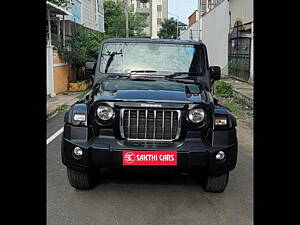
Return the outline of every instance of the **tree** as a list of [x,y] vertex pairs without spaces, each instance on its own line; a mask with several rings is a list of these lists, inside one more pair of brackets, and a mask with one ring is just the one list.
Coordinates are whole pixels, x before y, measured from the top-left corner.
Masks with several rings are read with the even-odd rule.
[[[164,21],[162,23],[162,27],[158,33],[159,38],[168,39],[176,39],[177,26],[177,22],[173,17],[169,19],[164,19]],[[178,28],[178,37],[180,33]]]
[[[109,36],[116,37],[126,37],[126,31],[125,24],[126,24],[124,8],[124,3],[122,2],[116,2],[109,0],[108,1],[104,1],[104,14],[105,22],[104,20],[105,31]],[[148,26],[147,23],[147,17],[150,15],[146,13],[129,13],[128,19],[129,23],[129,36],[132,37],[144,37],[146,36],[144,32],[142,31]]]
[[63,7],[68,5],[69,0],[47,0],[50,2],[57,5],[58,6],[62,6]]
[[77,32],[72,35],[70,39],[66,41],[66,47],[60,51],[63,59],[66,63],[70,64],[72,68],[71,77],[72,82],[76,82],[82,78],[82,73],[81,69],[84,64],[89,61],[96,61],[98,56],[101,41],[107,38],[107,35],[101,33],[96,31],[89,30],[86,28],[79,28]]

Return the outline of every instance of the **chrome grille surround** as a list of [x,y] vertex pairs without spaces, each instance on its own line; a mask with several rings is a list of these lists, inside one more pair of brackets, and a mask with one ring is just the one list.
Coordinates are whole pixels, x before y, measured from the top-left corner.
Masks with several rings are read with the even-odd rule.
[[[179,139],[181,130],[181,110],[161,109],[144,109],[122,108],[120,111],[120,131],[121,137],[129,141],[139,141],[160,142],[164,141],[169,142]],[[131,131],[132,119],[133,119],[131,113],[136,111],[136,118],[134,122],[136,122],[136,134]],[[166,121],[170,121],[170,138],[165,138],[166,134],[165,129],[167,127]],[[157,124],[160,119],[161,121],[161,138],[157,138],[156,134],[157,135],[159,130]],[[153,119],[149,119],[149,113],[153,113]],[[157,116],[160,112],[163,115],[158,120]],[[153,124],[153,129],[148,125],[151,121]],[[170,117],[169,120],[166,116],[167,113],[170,113]],[[141,113],[145,114],[145,118],[141,118]],[[173,126],[176,125],[175,130],[173,134]],[[147,130],[152,129],[152,133]],[[132,137],[132,133],[137,137]],[[125,123],[127,118],[127,127]],[[150,135],[153,137],[149,138],[149,136]],[[142,128],[143,132],[140,132]],[[177,118],[175,117],[177,113]],[[143,135],[143,137],[140,136]]]

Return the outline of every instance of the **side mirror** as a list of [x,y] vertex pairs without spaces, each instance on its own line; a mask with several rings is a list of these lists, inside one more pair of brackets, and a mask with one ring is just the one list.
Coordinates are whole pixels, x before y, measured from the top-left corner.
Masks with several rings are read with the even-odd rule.
[[95,75],[96,62],[86,62],[85,65],[85,75],[87,76],[91,76],[93,79]]
[[218,66],[211,66],[210,69],[212,84],[215,80],[216,81],[221,79],[221,68]]

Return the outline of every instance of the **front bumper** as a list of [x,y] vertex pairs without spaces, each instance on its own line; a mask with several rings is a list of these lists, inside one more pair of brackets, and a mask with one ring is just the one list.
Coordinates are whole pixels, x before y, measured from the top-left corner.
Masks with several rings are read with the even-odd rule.
[[[76,170],[84,170],[90,167],[103,167],[118,166],[122,167],[122,151],[126,150],[137,151],[154,151],[158,150],[163,151],[177,151],[177,167],[186,170],[201,168],[208,170],[209,173],[214,174],[227,172],[235,168],[237,157],[237,143],[235,142],[229,145],[215,147],[205,143],[199,138],[187,138],[181,142],[175,142],[167,144],[158,143],[144,144],[132,143],[122,140],[118,140],[114,137],[110,136],[104,136],[92,137],[86,141],[82,139],[76,139],[68,138],[63,135],[61,150],[62,160],[65,165]],[[83,150],[83,154],[80,159],[76,159],[73,154],[73,149],[78,146]],[[226,154],[226,160],[222,161],[215,160],[216,153],[221,150]]]

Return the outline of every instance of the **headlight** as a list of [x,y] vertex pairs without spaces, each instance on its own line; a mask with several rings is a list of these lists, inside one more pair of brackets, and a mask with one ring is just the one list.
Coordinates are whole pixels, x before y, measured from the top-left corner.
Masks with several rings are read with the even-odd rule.
[[189,111],[188,117],[190,120],[191,121],[194,123],[199,123],[204,120],[205,116],[205,113],[203,109],[199,108],[195,109],[193,109]]
[[97,110],[97,114],[100,119],[105,121],[111,119],[113,117],[114,113],[113,109],[111,107],[107,106],[99,106]]

